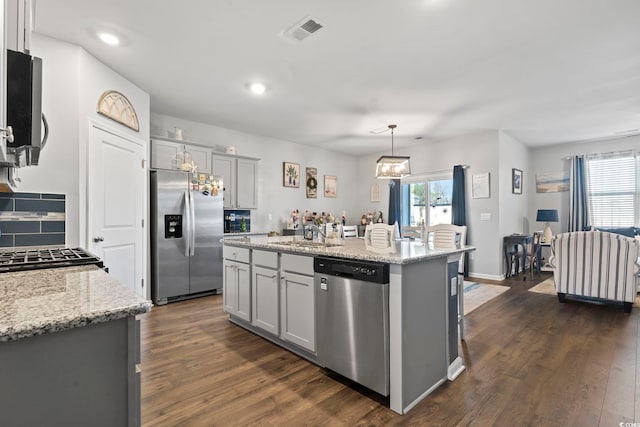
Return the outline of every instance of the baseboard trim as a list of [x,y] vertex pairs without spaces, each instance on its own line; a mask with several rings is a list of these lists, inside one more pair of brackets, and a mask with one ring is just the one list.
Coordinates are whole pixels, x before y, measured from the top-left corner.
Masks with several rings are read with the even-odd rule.
[[449,365],[448,370],[448,380],[451,381],[455,380],[465,369],[465,367],[463,361],[461,357],[458,357]]
[[469,274],[470,277],[482,279],[493,280],[500,281],[505,279],[505,274],[497,275],[491,275],[479,273],[471,272]]

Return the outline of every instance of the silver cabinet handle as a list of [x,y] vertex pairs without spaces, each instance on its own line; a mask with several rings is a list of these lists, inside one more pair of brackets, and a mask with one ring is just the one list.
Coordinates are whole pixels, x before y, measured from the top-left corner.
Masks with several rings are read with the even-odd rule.
[[100,236],[97,236],[93,238],[93,241],[97,243],[99,242],[103,242],[104,241],[104,237]]
[[277,278],[277,275],[273,275],[272,277],[271,275],[271,279],[273,279]]

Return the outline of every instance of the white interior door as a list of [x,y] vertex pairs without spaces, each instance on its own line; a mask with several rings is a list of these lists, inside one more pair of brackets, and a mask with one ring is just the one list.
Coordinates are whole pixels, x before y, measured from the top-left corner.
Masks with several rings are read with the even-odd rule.
[[88,151],[89,155],[87,199],[88,209],[87,246],[91,252],[101,257],[111,276],[140,295],[144,297],[144,270],[143,255],[144,227],[143,223],[146,200],[145,190],[146,186],[144,162],[146,150],[142,142],[114,134],[92,125]]

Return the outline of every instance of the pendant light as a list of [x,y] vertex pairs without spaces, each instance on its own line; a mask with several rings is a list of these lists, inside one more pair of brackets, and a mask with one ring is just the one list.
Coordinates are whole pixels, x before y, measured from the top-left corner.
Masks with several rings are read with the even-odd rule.
[[382,156],[378,159],[376,169],[376,177],[380,179],[399,179],[411,175],[410,162],[410,156],[394,156],[394,129],[398,126],[394,124],[391,124],[387,126],[391,131],[392,148],[390,156]]

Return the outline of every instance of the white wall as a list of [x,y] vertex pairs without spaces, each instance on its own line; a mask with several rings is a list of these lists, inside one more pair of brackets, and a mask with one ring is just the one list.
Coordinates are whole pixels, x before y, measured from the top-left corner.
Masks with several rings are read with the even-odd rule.
[[[145,141],[149,139],[150,96],[100,62],[81,48],[33,32],[31,54],[43,59],[43,110],[48,120],[50,128],[49,139],[41,154],[39,166],[20,168],[19,175],[23,179],[17,191],[60,193],[66,195],[66,246],[84,246],[81,236],[85,221],[84,203],[86,179],[86,144],[88,140],[89,120],[93,119],[130,134]],[[136,110],[140,125],[140,132],[135,132],[96,113],[97,101],[105,90],[116,90],[126,95]]]
[[18,173],[22,180],[17,190],[21,192],[56,193],[66,195],[66,245],[74,247],[79,245],[79,225],[80,221],[79,198],[79,111],[80,73],[79,60],[82,48],[40,35],[33,33],[31,43],[31,54],[43,59],[43,83],[42,108],[49,124],[49,136],[45,147],[41,152],[38,166],[19,168]]
[[[357,162],[355,157],[290,142],[233,130],[159,114],[151,113],[151,135],[174,137],[174,127],[182,128],[185,142],[191,141],[221,149],[226,146],[235,145],[238,154],[261,159],[259,163],[258,186],[258,209],[252,211],[252,231],[266,232],[272,230],[282,230],[284,223],[293,209],[332,213],[337,216],[346,211],[348,223],[354,224],[360,219],[361,209],[357,202],[357,190],[354,185],[358,179]],[[297,188],[283,187],[283,163],[286,161],[300,164],[300,173],[304,176],[306,167],[316,167],[318,175],[318,199],[307,199],[304,182]],[[337,198],[327,198],[323,196],[323,175],[336,175],[338,181]],[[273,220],[267,219],[270,213]]]
[[[602,153],[627,150],[640,150],[640,135],[592,142],[563,144],[549,146],[532,149],[532,166],[535,173],[544,173],[564,171],[570,172],[570,161],[563,159],[569,156]],[[529,221],[541,230],[545,224],[535,222],[537,209],[558,209],[559,223],[549,223],[553,233],[567,232],[568,228],[569,208],[569,192],[547,193],[535,193],[535,182],[532,188],[529,210]]]
[[[426,142],[407,148],[394,150],[396,155],[411,155],[411,168],[414,175],[446,171],[452,171],[454,165],[463,164],[471,166],[465,171],[468,236],[468,243],[477,247],[477,251],[470,256],[469,267],[471,276],[482,278],[499,279],[502,273],[501,239],[499,233],[500,206],[499,199],[499,136],[497,131],[485,131],[434,143]],[[359,159],[360,178],[358,182],[359,203],[366,208],[374,207],[386,214],[388,210],[388,191],[385,181],[379,181],[381,186],[381,202],[376,204],[369,203],[369,190],[372,184],[376,182],[375,173],[375,162],[383,152],[374,155],[364,156]],[[472,199],[471,194],[471,174],[486,173],[490,173],[490,199]],[[492,219],[485,221],[480,221],[480,213],[489,213]]]

